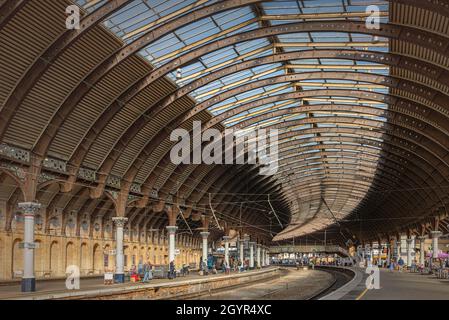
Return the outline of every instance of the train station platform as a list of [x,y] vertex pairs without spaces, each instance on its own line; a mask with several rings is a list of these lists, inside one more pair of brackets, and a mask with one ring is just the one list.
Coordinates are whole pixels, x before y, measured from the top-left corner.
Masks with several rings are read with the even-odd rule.
[[171,280],[165,279],[154,279],[147,283],[134,283],[116,284],[107,286],[103,284],[103,279],[95,278],[85,279],[81,279],[80,290],[67,290],[65,286],[65,280],[57,280],[51,281],[47,280],[37,281],[37,292],[31,293],[20,293],[21,286],[16,284],[0,286],[0,300],[36,300],[65,299],[148,299],[167,299],[175,297],[190,296],[205,290],[230,287],[263,280],[270,279],[277,276],[279,272],[279,267],[270,267],[260,270],[247,271],[240,273],[232,273],[228,275],[219,274],[215,275],[201,276],[196,273]]
[[365,282],[368,276],[362,269],[356,269],[356,279],[345,288],[342,288],[325,299],[328,300],[445,300],[449,299],[449,280],[438,279],[433,275],[424,275],[416,273],[403,272],[395,271],[391,272],[385,269],[380,269],[380,289],[374,289],[370,290],[366,289]]
[[358,297],[359,300],[445,300],[449,299],[449,280],[438,279],[433,275],[423,275],[415,273],[381,270],[380,277],[380,284],[381,288],[378,290],[364,290]]

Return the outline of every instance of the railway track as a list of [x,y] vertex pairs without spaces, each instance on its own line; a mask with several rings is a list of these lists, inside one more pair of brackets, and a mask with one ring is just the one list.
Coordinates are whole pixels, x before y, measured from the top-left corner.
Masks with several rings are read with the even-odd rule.
[[[243,286],[237,286],[236,287],[210,291],[190,298],[235,300],[239,299],[264,300],[282,300],[286,299],[301,300],[316,300],[336,290],[344,285],[352,279],[354,275],[352,271],[346,269],[332,268],[329,267],[323,268],[318,267],[315,269],[327,273],[328,275],[320,275],[321,279],[317,279],[317,283],[308,279],[292,279],[292,275],[294,275],[296,270],[287,266],[282,271],[280,275],[273,278]],[[332,277],[329,282],[329,275]],[[316,288],[316,286],[321,286],[321,288]]]
[[309,299],[310,300],[317,300],[331,293],[340,288],[353,279],[355,275],[354,272],[348,269],[335,268],[331,267],[318,267],[315,269],[319,270],[324,271],[333,275],[335,280],[332,285],[331,285]]

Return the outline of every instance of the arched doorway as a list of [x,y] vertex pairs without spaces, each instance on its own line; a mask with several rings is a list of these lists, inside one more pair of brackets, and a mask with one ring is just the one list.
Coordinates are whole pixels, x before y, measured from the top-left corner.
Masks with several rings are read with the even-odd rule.
[[80,268],[81,274],[87,274],[90,272],[89,261],[89,255],[88,246],[86,243],[82,243],[81,245],[80,252]]
[[129,251],[130,251],[128,246],[125,246],[124,249],[124,264],[125,270],[129,270],[130,266],[130,256]]
[[145,247],[142,246],[140,250],[139,260],[138,262],[143,264],[146,260],[146,256]]
[[93,250],[93,270],[95,274],[100,274],[103,272],[104,266],[103,268],[104,262],[104,258],[102,250],[99,244],[95,244]]
[[69,242],[66,247],[66,251],[65,260],[66,261],[65,266],[65,270],[68,266],[75,265],[76,265],[76,261],[75,248],[74,244],[71,242]]
[[132,257],[131,262],[131,266],[137,266],[138,264],[139,250],[137,246],[134,246],[133,249]]
[[11,257],[12,257],[11,270],[11,278],[20,278],[23,274],[23,250],[20,249],[20,244],[22,241],[22,239],[15,239],[13,243]]
[[105,246],[104,251],[104,266],[105,270],[108,270],[113,271],[115,267],[115,260],[113,255],[111,255],[111,247],[109,244]]
[[62,274],[60,266],[60,247],[58,241],[53,241],[50,247],[50,263],[49,263],[52,277],[57,276],[58,276]]
[[46,275],[47,271],[45,268],[44,264],[45,260],[44,253],[44,248],[42,248],[42,243],[40,240],[36,240],[35,242],[37,246],[36,247],[34,256],[35,264],[35,276],[38,277],[43,277]]

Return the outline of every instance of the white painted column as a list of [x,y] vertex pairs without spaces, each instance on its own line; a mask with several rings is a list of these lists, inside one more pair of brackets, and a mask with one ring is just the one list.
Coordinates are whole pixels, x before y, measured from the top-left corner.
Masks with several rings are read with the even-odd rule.
[[[399,253],[398,242],[395,240],[393,240],[393,247],[392,252],[393,258],[396,258],[396,263],[398,262],[400,254]],[[400,245],[400,242],[399,243]]]
[[266,253],[266,266],[270,266],[270,260],[269,251],[267,248]]
[[227,267],[230,267],[229,254],[229,243],[230,237],[228,236],[224,236],[223,238],[225,249],[225,262]]
[[257,246],[257,252],[256,256],[257,260],[257,268],[261,268],[261,248],[259,244]]
[[175,235],[178,228],[179,227],[173,226],[167,226],[166,228],[168,233],[169,247],[168,255],[169,257],[169,265],[172,261],[174,262],[175,261],[176,241]]
[[250,252],[250,259],[249,266],[252,270],[254,267],[254,248],[255,244],[254,242],[250,242],[249,244]]
[[30,202],[18,203],[19,208],[23,211],[24,219],[24,241],[23,245],[24,255],[24,271],[22,280],[22,284],[21,288],[22,292],[32,292],[36,291],[35,281],[34,262],[34,252],[36,244],[35,245],[34,236],[35,214],[42,206],[38,203]]
[[382,246],[380,242],[378,244],[378,262],[377,264],[380,268],[382,265],[382,253],[383,249],[382,251]]
[[420,236],[418,238],[420,242],[420,264],[424,265],[425,263],[425,240],[428,238],[425,236]]
[[124,234],[123,236],[124,227],[128,219],[124,217],[114,217],[113,220],[116,226],[116,260],[115,281],[118,283],[124,283],[124,257],[123,240]]
[[204,262],[207,266],[208,250],[208,238],[210,234],[210,232],[201,232],[202,240],[202,254],[203,264]]
[[407,260],[407,267],[411,267],[412,263],[412,247],[413,239],[411,238],[407,238],[406,240],[407,248],[406,246]]
[[391,261],[392,250],[391,245],[391,241],[388,241],[387,246],[387,268],[390,265]]
[[244,241],[245,240],[241,239],[239,241],[240,248],[239,252],[240,258],[240,262],[243,263],[244,261]]
[[434,258],[438,258],[438,239],[442,234],[442,232],[438,231],[431,231],[430,234],[431,234],[432,242],[432,257]]
[[265,253],[266,251],[265,247],[262,247],[262,267],[265,267],[266,263]]

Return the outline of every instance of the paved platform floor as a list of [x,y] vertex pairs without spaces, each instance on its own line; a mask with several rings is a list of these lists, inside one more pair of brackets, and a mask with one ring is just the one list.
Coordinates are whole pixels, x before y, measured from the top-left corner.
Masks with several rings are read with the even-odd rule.
[[[65,280],[45,280],[39,281],[36,282],[36,287],[37,291],[34,293],[22,293],[20,284],[8,285],[0,286],[0,299],[32,298],[44,295],[49,295],[70,292],[66,289]],[[89,278],[87,279],[81,279],[79,291],[96,290],[112,288],[128,287],[133,285],[138,286],[143,283],[131,283],[108,285],[109,286],[104,285],[102,278]],[[172,280],[164,279],[154,279],[146,284],[171,284],[182,281],[200,279],[221,277],[225,275],[221,273],[215,275],[201,276],[196,272],[192,272],[189,276],[181,277]],[[244,273],[249,273],[253,271],[248,271]],[[235,275],[240,273],[231,273]]]
[[344,297],[343,300],[355,299],[362,300],[449,300],[449,280],[438,279],[434,276],[430,275],[423,275],[415,273],[401,272],[391,272],[385,269],[381,269],[380,274],[380,290],[366,290],[365,284],[366,276],[363,280],[352,292]]

